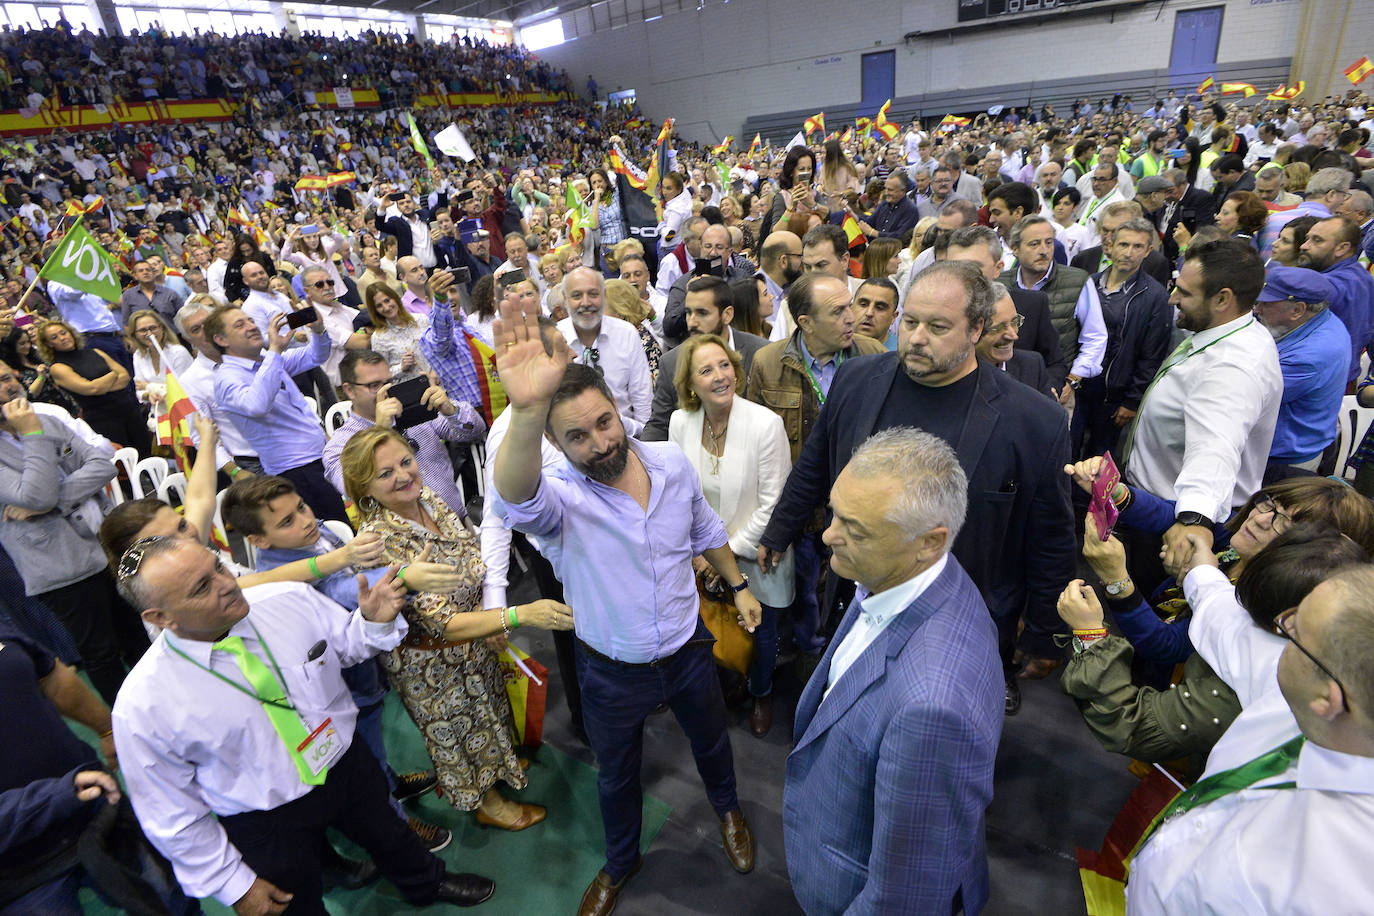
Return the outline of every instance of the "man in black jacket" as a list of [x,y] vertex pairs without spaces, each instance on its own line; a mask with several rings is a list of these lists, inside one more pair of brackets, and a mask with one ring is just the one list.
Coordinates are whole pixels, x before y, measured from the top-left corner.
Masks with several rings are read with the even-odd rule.
[[[433,269],[437,262],[429,225],[433,216],[429,209],[420,207],[409,193],[402,191],[388,196],[378,203],[381,207],[374,216],[374,225],[378,232],[390,235],[397,239],[397,258],[412,255],[417,257],[426,269]],[[447,203],[446,191],[439,194],[439,207]],[[394,204],[396,212],[390,210]]]
[[1176,263],[1180,254],[1177,243],[1173,237],[1174,230],[1181,224],[1191,233],[1196,233],[1198,227],[1213,224],[1215,220],[1216,206],[1212,195],[1189,184],[1186,173],[1180,169],[1172,169],[1163,174],[1171,181],[1173,186],[1167,197],[1160,226],[1163,242],[1164,255],[1170,264]]
[[1036,351],[1016,349],[1019,333],[1025,323],[1024,317],[1018,313],[1007,287],[999,282],[994,282],[994,312],[987,330],[983,332],[976,347],[979,358],[995,368],[1004,371],[1007,375],[1053,399],[1058,399],[1052,392],[1049,376],[1042,357]]
[[[1114,202],[1105,208],[1097,226],[1103,243],[1081,251],[1071,260],[1070,265],[1095,275],[1110,266],[1110,257],[1107,253],[1114,231],[1128,220],[1144,216],[1144,209],[1135,200]],[[1166,290],[1172,280],[1172,265],[1156,248],[1151,247],[1140,269],[1153,278]]]
[[1013,658],[1019,619],[1026,623],[1018,642],[1043,671],[1062,655],[1052,637],[1061,627],[1056,610],[1057,596],[1075,570],[1075,535],[1068,481],[1062,470],[1070,452],[1063,408],[977,359],[975,345],[993,313],[992,285],[974,264],[953,261],[936,263],[921,274],[908,292],[899,329],[898,352],[848,359],[837,374],[814,429],[788,479],[762,540],[758,560],[768,569],[826,502],[831,484],[859,445],[873,433],[896,426],[915,426],[944,439],[954,447],[970,484],[967,520],[952,550],[978,587],[998,625],[1005,677],[1007,714],[1019,711],[1020,695]]
[[1139,216],[1118,225],[1110,238],[1112,265],[1094,276],[1109,336],[1101,374],[1084,380],[1078,396],[1071,426],[1071,442],[1076,457],[1081,444],[1083,457],[1096,456],[1115,448],[1120,431],[1133,420],[1145,391],[1171,348],[1173,313],[1165,289],[1142,266],[1156,239],[1153,225]]
[[729,281],[750,277],[754,272],[733,266],[733,247],[728,228],[721,224],[714,224],[706,227],[700,234],[700,247],[692,269],[676,279],[668,290],[662,325],[665,343],[675,347],[689,336],[685,306],[688,284],[698,276],[709,275],[707,271],[716,270],[715,275]]
[[[1068,373],[1069,364],[1062,356],[1057,332],[1051,320],[1047,295],[1041,291],[1024,289],[1013,284],[1004,286],[1023,322],[1018,334],[1022,351],[1038,353],[1049,377],[1050,387],[1057,397]],[[995,281],[1001,273],[1002,244],[992,229],[982,226],[969,226],[953,231],[944,258],[948,260],[965,260],[975,262],[989,281]]]

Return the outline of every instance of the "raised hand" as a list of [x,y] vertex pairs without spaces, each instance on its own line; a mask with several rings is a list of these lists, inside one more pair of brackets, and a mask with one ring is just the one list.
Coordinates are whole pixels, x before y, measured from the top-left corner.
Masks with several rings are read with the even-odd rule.
[[360,573],[355,578],[358,590],[358,606],[364,618],[369,621],[379,623],[388,623],[394,620],[402,609],[405,599],[405,586],[395,577],[400,564],[392,564],[380,580],[369,588],[366,576]]
[[500,308],[501,317],[495,321],[492,332],[497,346],[495,360],[510,406],[518,410],[546,406],[561,381],[567,362],[565,351],[556,350],[552,356],[545,351],[538,322],[539,312],[537,302],[531,304],[528,311],[523,311],[509,299],[503,299]]

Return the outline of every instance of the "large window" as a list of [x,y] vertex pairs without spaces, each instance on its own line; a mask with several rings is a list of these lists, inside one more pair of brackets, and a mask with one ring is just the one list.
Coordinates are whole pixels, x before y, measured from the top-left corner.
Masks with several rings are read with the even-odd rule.
[[84,28],[94,32],[98,29],[97,18],[85,4],[56,4],[2,3],[0,7],[0,25],[8,24],[12,28],[22,27],[32,29],[40,29],[45,26],[53,26],[61,19],[65,18],[75,32],[79,32]]
[[557,17],[547,21],[523,28],[521,32],[521,40],[525,47],[532,51],[536,51],[561,44],[565,41],[562,19]]
[[116,0],[116,13],[120,27],[124,32],[143,31],[155,27],[172,34],[189,34],[198,29],[202,33],[209,31],[230,35],[259,30],[271,33],[279,30],[280,26],[267,0],[234,0],[232,8],[222,0],[182,0],[175,6],[160,6],[151,0]]

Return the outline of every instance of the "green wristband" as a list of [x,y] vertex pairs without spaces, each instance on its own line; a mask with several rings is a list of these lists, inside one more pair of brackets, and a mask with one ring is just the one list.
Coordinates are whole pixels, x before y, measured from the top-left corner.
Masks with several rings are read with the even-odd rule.
[[517,629],[520,625],[517,613],[516,606],[512,606],[507,609],[507,617],[508,617],[511,629]]
[[21,434],[21,436],[26,437],[39,436],[44,435],[44,431],[42,429],[26,432]]
[[307,564],[309,570],[316,579],[321,579],[325,578],[324,574],[319,571],[317,564],[317,558],[313,556],[308,559]]
[[397,571],[395,578],[404,585],[406,585],[404,575],[408,565],[400,567]]

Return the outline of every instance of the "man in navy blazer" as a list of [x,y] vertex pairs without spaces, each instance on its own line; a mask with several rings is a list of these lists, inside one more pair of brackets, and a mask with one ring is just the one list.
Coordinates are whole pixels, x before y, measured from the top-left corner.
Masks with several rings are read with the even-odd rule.
[[993,793],[993,768],[1003,720],[996,629],[975,586],[948,550],[964,519],[969,488],[955,451],[940,438],[906,426],[878,432],[856,451],[830,491],[833,518],[822,538],[832,550],[831,570],[858,583],[856,598],[798,703],[784,791],[784,839],[793,892],[809,916],[978,913],[988,901],[989,885],[984,818]]
[[998,626],[1005,669],[1007,714],[1019,711],[1020,695],[1013,658],[1019,619],[1026,623],[1018,642],[1026,655],[1039,661],[1063,658],[1052,637],[1063,628],[1055,608],[1059,592],[1074,575],[1076,543],[1068,482],[1062,470],[1069,457],[1068,423],[1064,411],[1041,394],[977,359],[975,345],[985,328],[993,324],[993,287],[975,264],[965,261],[942,261],[924,270],[909,290],[900,322],[898,352],[848,359],[837,374],[814,429],[788,479],[761,542],[760,562],[768,566],[793,542],[826,499],[836,475],[861,443],[878,430],[900,425],[917,426],[953,444],[969,482],[969,517],[951,550],[979,589]]

